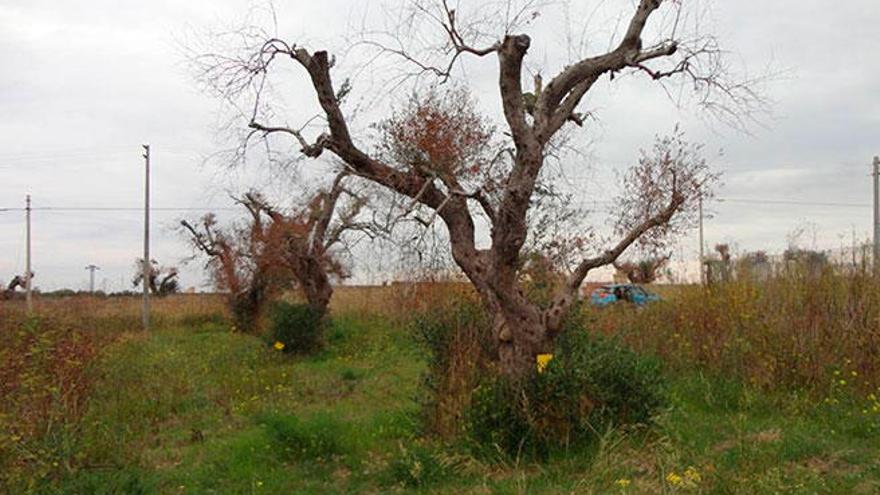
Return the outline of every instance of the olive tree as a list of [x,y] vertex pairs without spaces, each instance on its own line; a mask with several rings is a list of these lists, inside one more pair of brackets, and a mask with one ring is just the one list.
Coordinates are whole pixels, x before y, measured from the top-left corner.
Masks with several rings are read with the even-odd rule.
[[343,235],[350,230],[368,230],[370,225],[356,220],[365,202],[363,197],[343,187],[346,173],[338,173],[329,189],[321,189],[287,213],[274,206],[262,195],[253,191],[236,200],[248,213],[247,221],[227,228],[220,227],[214,214],[206,214],[197,224],[183,219],[181,225],[195,250],[207,257],[206,267],[210,270],[215,285],[228,294],[229,305],[240,329],[250,331],[255,330],[266,303],[283,290],[298,287],[316,315],[326,315],[333,291],[332,280],[346,278],[348,273],[335,250],[343,243]]
[[[723,117],[737,118],[737,112],[760,100],[747,83],[730,82],[715,39],[708,36],[686,37],[677,20],[647,31],[646,26],[662,10],[675,19],[685,3],[677,0],[641,0],[624,8],[625,25],[608,50],[573,61],[549,78],[533,75],[531,88],[525,88],[524,61],[533,42],[529,35],[515,33],[517,23],[511,22],[496,38],[487,40],[487,31],[462,16],[444,0],[415,0],[405,3],[405,28],[391,36],[366,34],[360,45],[379,49],[368,64],[386,55],[414,68],[412,73],[444,82],[454,77],[453,69],[464,56],[495,60],[508,164],[502,175],[482,184],[470,165],[449,167],[442,154],[423,160],[396,160],[369,143],[369,136],[358,134],[345,107],[352,89],[351,80],[339,74],[333,53],[255,29],[234,34],[246,46],[234,53],[221,53],[208,49],[193,57],[199,80],[226,100],[250,99],[251,109],[244,112],[247,137],[277,135],[290,137],[303,157],[315,159],[329,154],[343,163],[349,172],[405,198],[445,225],[452,258],[476,290],[494,321],[493,339],[502,371],[514,377],[534,369],[535,356],[550,349],[589,271],[611,264],[634,243],[658,245],[693,224],[696,204],[714,179],[698,149],[685,143],[680,133],[658,140],[625,175],[612,222],[615,238],[570,261],[572,268],[546,305],[529,300],[520,276],[530,224],[528,220],[543,171],[566,125],[584,125],[583,99],[599,84],[617,84],[624,72],[645,77],[662,85],[677,79],[693,90],[698,102]],[[286,62],[302,70],[306,78],[297,80],[313,93],[321,112],[302,126],[291,126],[275,112],[264,111],[266,78]],[[478,243],[477,217],[488,223],[488,243]],[[409,32],[414,40],[439,40],[415,47],[406,40]]]

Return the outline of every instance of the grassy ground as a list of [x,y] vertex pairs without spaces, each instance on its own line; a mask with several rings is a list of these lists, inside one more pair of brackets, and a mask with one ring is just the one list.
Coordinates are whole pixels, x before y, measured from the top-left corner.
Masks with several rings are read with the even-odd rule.
[[87,372],[92,380],[86,408],[67,434],[31,441],[3,428],[0,452],[26,459],[18,477],[2,479],[10,492],[79,493],[555,493],[880,493],[880,439],[870,415],[844,393],[827,399],[775,392],[764,392],[692,370],[670,374],[671,407],[650,431],[605,431],[591,448],[542,462],[490,462],[469,457],[462,448],[419,439],[417,412],[423,357],[405,330],[386,317],[338,312],[324,353],[311,357],[291,357],[275,351],[257,338],[231,333],[223,320],[192,318],[169,322],[151,335],[126,331],[105,345]]

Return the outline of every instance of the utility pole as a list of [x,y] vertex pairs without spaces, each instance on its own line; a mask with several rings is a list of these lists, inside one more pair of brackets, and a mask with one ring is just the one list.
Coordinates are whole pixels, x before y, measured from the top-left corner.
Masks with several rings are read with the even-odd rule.
[[144,241],[143,264],[143,298],[142,321],[144,330],[149,331],[150,327],[150,293],[149,293],[151,269],[150,256],[150,145],[143,145],[144,151],[143,157],[145,160],[145,198],[144,221]]
[[93,264],[87,265],[85,269],[90,271],[90,293],[94,295],[95,285],[95,271],[100,269],[99,267]]
[[872,261],[875,272],[880,268],[880,156],[875,156],[873,160],[873,205],[874,209],[873,226],[873,244]]
[[698,202],[699,218],[699,263],[700,283],[701,285],[705,284],[705,269],[704,246],[703,207],[703,201],[701,195]]
[[31,253],[31,198],[29,194],[26,197],[26,266],[25,279],[26,301],[27,310],[29,314],[33,312],[32,287],[32,276]]

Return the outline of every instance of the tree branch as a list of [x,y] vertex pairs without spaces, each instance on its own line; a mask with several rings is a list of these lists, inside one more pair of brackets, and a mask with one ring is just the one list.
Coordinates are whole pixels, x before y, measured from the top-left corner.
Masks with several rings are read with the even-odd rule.
[[536,127],[543,143],[548,141],[573,111],[591,85],[604,73],[615,72],[628,66],[636,66],[648,60],[673,54],[678,47],[675,41],[658,45],[649,50],[642,51],[641,35],[650,16],[659,7],[663,0],[641,0],[629,23],[628,28],[623,38],[616,48],[602,55],[586,58],[566,68],[550,81],[540,95],[536,107]]
[[[426,59],[420,59],[413,49],[404,45],[403,40],[395,33],[385,33],[390,39],[390,43],[373,40],[365,40],[360,43],[376,47],[383,52],[392,54],[401,58],[417,67],[420,73],[429,73],[439,78],[443,82],[447,81],[452,75],[452,70],[461,55],[470,54],[481,57],[497,52],[502,45],[497,42],[484,47],[476,47],[466,41],[457,23],[456,10],[449,6],[447,0],[440,0],[439,5],[439,12],[433,10],[417,1],[412,2],[411,6],[413,19],[426,18],[432,23],[439,24],[443,29],[445,41],[441,46],[433,47],[432,51],[440,52],[446,55],[451,54],[448,60],[433,62]],[[393,43],[396,47],[389,46]]]
[[181,220],[181,226],[185,228],[190,233],[192,242],[196,245],[197,248],[209,256],[219,256],[219,251],[216,250],[216,243],[213,239],[207,222],[203,225],[207,233],[204,234],[200,232],[191,224],[186,220]]
[[667,224],[675,213],[684,202],[686,198],[676,190],[668,205],[655,215],[647,219],[633,229],[611,249],[607,250],[601,255],[583,260],[577,267],[569,279],[567,289],[574,292],[578,289],[590,270],[613,263],[625,250],[643,235],[652,229]]
[[504,114],[517,149],[537,144],[525,119],[525,111],[521,81],[522,65],[523,59],[530,45],[531,41],[527,35],[506,36],[499,51],[499,83]]
[[299,130],[292,129],[287,127],[277,126],[267,126],[251,120],[248,125],[250,128],[261,132],[265,135],[276,133],[285,133],[294,136],[300,144],[302,153],[306,156],[312,158],[316,158],[320,156],[327,145],[329,138],[328,134],[323,134],[317,139],[315,143],[311,144],[306,141]]

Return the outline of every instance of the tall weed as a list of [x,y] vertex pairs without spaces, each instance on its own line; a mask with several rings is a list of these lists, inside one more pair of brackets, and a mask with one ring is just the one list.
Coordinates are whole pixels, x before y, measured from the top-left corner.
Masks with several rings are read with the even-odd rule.
[[821,271],[790,267],[764,280],[746,277],[709,287],[683,286],[672,292],[666,300],[637,311],[624,307],[589,311],[599,331],[618,336],[634,348],[659,355],[672,366],[679,369],[702,368],[722,375],[733,376],[765,389],[786,388],[827,392],[834,379],[833,371],[843,369],[861,392],[873,391],[880,383],[880,280],[865,270],[827,267]]

